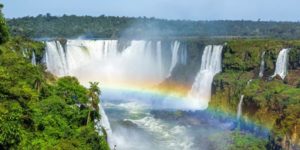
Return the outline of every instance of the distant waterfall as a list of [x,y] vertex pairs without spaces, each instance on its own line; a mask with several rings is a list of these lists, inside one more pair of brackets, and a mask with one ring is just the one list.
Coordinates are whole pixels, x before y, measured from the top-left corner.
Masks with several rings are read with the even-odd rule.
[[159,78],[163,78],[162,74],[163,76],[163,61],[162,54],[161,41],[158,41],[156,47],[157,47],[156,52],[156,57],[157,57],[156,59],[159,72],[159,74],[158,72]]
[[202,57],[201,67],[195,79],[191,89],[188,94],[188,98],[192,100],[192,104],[194,108],[199,109],[206,109],[210,100],[211,94],[211,85],[213,81],[214,76],[222,70],[221,66],[222,52],[223,46],[219,45],[210,45],[205,47]]
[[245,95],[241,95],[238,106],[237,111],[237,119],[239,120],[242,114],[242,107],[244,96]]
[[61,76],[68,75],[68,70],[66,54],[63,49],[62,45],[58,42],[56,41],[52,41],[50,42],[46,42],[46,50],[44,56],[44,62],[46,63],[47,67],[48,70],[56,75]]
[[36,57],[34,51],[32,53],[31,63],[32,65],[36,65]]
[[265,51],[264,51],[261,56],[261,61],[260,68],[259,77],[262,78],[264,74],[265,66],[265,62],[264,58],[265,54]]
[[279,54],[277,58],[275,71],[273,75],[270,77],[274,78],[277,74],[278,75],[282,78],[280,79],[284,79],[286,77],[288,70],[288,54],[290,49],[282,49]]
[[180,64],[186,65],[187,63],[187,51],[186,47],[183,47],[180,52]]
[[179,41],[175,41],[172,46],[172,53],[171,66],[169,70],[169,72],[168,76],[171,76],[171,74],[176,65],[178,61],[178,53],[180,45],[180,42]]
[[246,86],[249,86],[250,84],[253,80],[251,78],[249,81],[248,79]]
[[96,121],[96,128],[101,135],[103,135],[102,127],[103,128],[104,128],[106,132],[107,136],[107,141],[111,149],[114,147],[114,146],[112,138],[112,130],[107,116],[104,109],[100,103],[99,103],[98,107],[99,107],[101,118],[100,120]]

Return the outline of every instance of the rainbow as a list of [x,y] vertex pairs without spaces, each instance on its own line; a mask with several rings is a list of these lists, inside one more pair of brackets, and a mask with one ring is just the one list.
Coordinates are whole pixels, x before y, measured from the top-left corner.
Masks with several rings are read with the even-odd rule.
[[241,122],[243,130],[252,133],[258,133],[258,134],[262,133],[265,138],[271,129],[271,127],[253,120],[246,118],[239,120],[236,119],[236,113],[231,111],[224,111],[219,108],[211,106],[204,110],[199,110],[195,109],[189,105],[185,105],[188,107],[179,107],[181,105],[189,104],[196,100],[187,98],[186,95],[189,87],[177,84],[176,87],[173,83],[173,89],[177,89],[170,92],[170,86],[163,86],[151,88],[139,88],[135,86],[123,86],[117,85],[103,86],[102,88],[104,92],[108,90],[111,91],[115,91],[119,93],[133,93],[139,95],[141,101],[145,100],[144,98],[154,99],[157,101],[165,101],[159,104],[169,105],[171,107],[162,107],[157,109],[175,110],[180,110],[194,112],[202,112],[207,115],[222,119],[229,120],[236,123]]

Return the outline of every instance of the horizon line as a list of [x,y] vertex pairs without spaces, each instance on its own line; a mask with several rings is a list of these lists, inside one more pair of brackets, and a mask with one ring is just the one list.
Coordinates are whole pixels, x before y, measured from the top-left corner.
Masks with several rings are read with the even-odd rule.
[[300,20],[293,20],[295,21],[287,20],[265,20],[258,18],[257,20],[251,19],[211,19],[207,20],[203,19],[204,20],[198,19],[200,20],[188,19],[176,19],[164,18],[144,16],[127,16],[109,15],[102,14],[100,15],[83,15],[71,14],[53,15],[50,13],[46,13],[44,14],[39,14],[34,16],[30,15],[18,17],[5,17],[5,13],[4,15],[5,19],[9,20],[27,18],[37,18],[38,16],[42,16],[44,17],[48,15],[48,14],[52,17],[62,17],[66,16],[69,17],[73,16],[78,17],[91,17],[95,18],[104,16],[105,17],[115,17],[133,19],[147,19],[151,20],[152,19],[156,20],[169,21],[179,21],[196,22],[205,22],[224,21],[230,21],[234,22],[236,21],[255,22],[266,22],[285,23],[300,23]]

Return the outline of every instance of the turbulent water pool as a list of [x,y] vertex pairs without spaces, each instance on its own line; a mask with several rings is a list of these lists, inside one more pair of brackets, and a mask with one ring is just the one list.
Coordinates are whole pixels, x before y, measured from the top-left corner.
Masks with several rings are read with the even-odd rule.
[[223,116],[221,117],[208,111],[187,111],[171,109],[163,109],[144,96],[132,96],[132,92],[130,96],[119,96],[107,95],[102,98],[102,103],[111,126],[112,132],[111,143],[111,147],[115,147],[119,150],[198,150],[202,150],[221,148],[226,149],[227,142],[230,137],[230,133],[237,129],[237,124],[234,117]]

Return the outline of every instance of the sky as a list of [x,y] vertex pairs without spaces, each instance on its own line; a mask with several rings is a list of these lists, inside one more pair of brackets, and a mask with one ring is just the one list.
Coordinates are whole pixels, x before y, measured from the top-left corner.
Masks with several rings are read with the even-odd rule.
[[0,3],[4,3],[4,13],[6,18],[11,18],[29,16],[36,16],[39,14],[44,14],[49,13],[52,15],[60,16],[64,14],[71,15],[78,15],[82,16],[84,15],[97,16],[101,15],[116,16],[142,16],[166,19],[202,20],[256,20],[260,19],[266,21],[300,21],[300,0],[0,0]]

